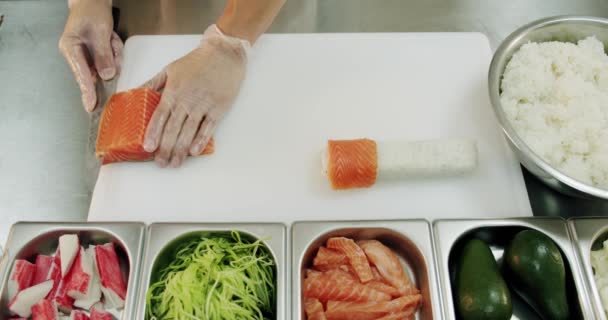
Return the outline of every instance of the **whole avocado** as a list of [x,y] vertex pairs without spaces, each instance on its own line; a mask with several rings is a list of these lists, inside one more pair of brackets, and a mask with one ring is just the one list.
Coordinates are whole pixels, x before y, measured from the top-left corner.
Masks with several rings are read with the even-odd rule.
[[512,314],[512,305],[510,292],[501,274],[490,248],[484,241],[477,239],[472,239],[467,242],[464,247],[458,263],[456,279],[456,302],[458,311],[462,320],[507,320],[511,318]]
[[539,231],[531,230],[525,230],[516,234],[507,247],[504,256],[507,277],[515,291],[545,320],[561,320],[570,318],[566,289],[566,274],[564,262],[560,251],[556,244],[547,236]]

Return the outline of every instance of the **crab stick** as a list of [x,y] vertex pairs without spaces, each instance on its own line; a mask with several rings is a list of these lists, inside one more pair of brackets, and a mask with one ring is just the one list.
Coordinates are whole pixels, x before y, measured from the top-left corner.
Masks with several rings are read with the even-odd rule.
[[54,257],[45,255],[37,255],[35,262],[35,274],[32,283],[34,285],[41,283],[47,280],[48,273],[53,263]]
[[8,306],[10,311],[17,315],[21,317],[30,317],[32,313],[32,307],[45,298],[52,288],[54,283],[51,281],[46,281],[39,284],[28,288],[21,291],[10,301]]
[[54,302],[50,300],[44,299],[39,302],[32,307],[32,320],[59,320],[59,316],[57,310],[57,308]]
[[59,247],[61,266],[61,274],[64,279],[70,270],[73,263],[79,251],[80,247],[78,236],[73,234],[68,234],[60,236],[59,241]]
[[117,255],[113,243],[108,243],[104,245],[95,246],[94,250],[95,254],[95,259],[100,278],[101,286],[101,290],[104,296],[106,307],[120,309],[124,307],[127,289],[126,285],[123,279]]
[[403,141],[388,141],[378,142],[368,139],[359,139],[355,140],[329,140],[322,158],[323,169],[334,189],[345,189],[371,187],[379,180],[401,180],[410,178],[450,176],[463,174],[474,170],[477,165],[477,148],[475,142],[467,140]]
[[60,257],[58,251],[57,253],[53,258],[51,265],[47,273],[46,280],[52,280],[53,282],[53,286],[52,290],[48,293],[47,299],[53,299],[55,296],[61,281],[61,276]]
[[29,287],[30,287],[34,277],[36,269],[35,265],[25,260],[18,259],[15,262],[11,273],[9,279],[8,283],[8,287],[9,299],[11,299],[17,295],[21,291]]
[[69,320],[90,320],[89,316],[85,313],[82,311],[77,310],[73,310],[70,315]]
[[73,281],[77,278],[72,275],[72,280],[73,282],[69,293],[71,297],[75,298],[74,305],[76,307],[88,310],[96,303],[101,300],[101,286],[95,260],[94,247],[93,245],[86,250],[82,249],[81,254],[82,258],[79,263],[80,266],[76,269],[76,264],[72,272],[79,270],[82,274],[80,282]]
[[64,278],[60,278],[57,283],[58,283],[54,297],[54,300],[59,310],[68,315],[72,310],[74,305],[74,299],[68,295],[68,285],[70,282],[70,278],[71,274],[69,274]]
[[93,308],[90,315],[90,320],[113,320],[113,316],[109,312],[101,311],[95,308]]

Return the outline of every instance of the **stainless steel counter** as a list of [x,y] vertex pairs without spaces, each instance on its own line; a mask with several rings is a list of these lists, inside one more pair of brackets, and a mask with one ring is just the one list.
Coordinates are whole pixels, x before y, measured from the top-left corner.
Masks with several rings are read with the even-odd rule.
[[[47,219],[85,219],[96,171],[89,166],[90,153],[87,149],[89,118],[80,105],[79,93],[68,69],[58,53],[57,44],[67,13],[66,0],[46,0],[42,1],[0,1],[0,14],[6,15],[0,30],[0,145],[0,223],[7,224],[16,220]],[[507,1],[485,0],[289,0],[270,32],[357,32],[474,31],[486,33],[495,49],[503,38],[518,26],[541,17],[563,14],[575,14],[608,16],[608,0],[515,0]],[[176,34],[199,33],[218,16],[225,1],[181,0],[114,0],[119,10],[119,32],[123,38],[137,34]],[[608,201],[574,199],[553,192],[529,175],[524,174],[535,215],[571,216],[608,214]]]
[[83,219],[87,211],[91,186],[90,174],[84,169],[84,160],[88,128],[88,117],[79,105],[79,92],[66,64],[62,60],[57,48],[57,43],[67,15],[65,1],[0,1],[0,14],[4,14],[4,20],[0,28],[0,146],[0,226],[0,245],[6,236],[7,225],[18,220],[32,220]]

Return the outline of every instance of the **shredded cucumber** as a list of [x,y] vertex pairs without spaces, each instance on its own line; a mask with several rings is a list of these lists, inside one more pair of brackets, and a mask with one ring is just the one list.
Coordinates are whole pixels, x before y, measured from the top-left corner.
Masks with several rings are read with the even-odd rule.
[[167,266],[160,270],[158,280],[149,287],[146,298],[146,320],[185,320],[195,319],[199,320],[274,319],[274,308],[276,304],[275,279],[275,264],[273,258],[260,240],[250,243],[242,240],[239,232],[233,231],[229,237],[205,237],[192,240],[181,244],[176,251],[174,260]]

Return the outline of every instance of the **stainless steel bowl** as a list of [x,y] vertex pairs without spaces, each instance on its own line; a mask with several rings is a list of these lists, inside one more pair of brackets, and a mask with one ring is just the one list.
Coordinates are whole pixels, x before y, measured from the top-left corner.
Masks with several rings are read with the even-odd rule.
[[518,29],[505,39],[495,53],[490,66],[488,80],[490,97],[495,113],[510,144],[520,161],[527,169],[549,186],[563,193],[581,197],[587,197],[591,196],[601,198],[608,199],[608,190],[598,188],[584,183],[566,175],[550,165],[526,145],[516,132],[507,118],[501,105],[500,99],[502,75],[513,54],[524,44],[530,42],[562,41],[567,42],[574,42],[593,35],[608,46],[608,19],[578,16],[561,16],[543,19],[533,22]]
[[[437,220],[433,222],[434,246],[440,280],[445,317],[442,319],[453,320],[460,319],[454,301],[456,270],[457,261],[465,242],[473,238],[482,239],[489,245],[496,260],[501,265],[505,248],[514,235],[525,228],[539,231],[551,238],[561,251],[565,263],[568,300],[572,319],[596,320],[592,305],[588,293],[584,276],[573,245],[572,238],[567,225],[562,218],[542,218],[485,219],[459,219]],[[512,294],[513,308],[513,315],[510,319],[541,320],[534,311],[516,294]]]
[[304,276],[306,269],[310,267],[314,258],[320,246],[324,245],[329,237],[342,236],[357,240],[376,239],[392,249],[400,259],[403,266],[412,281],[421,292],[423,301],[421,308],[415,313],[415,319],[420,320],[445,319],[441,313],[440,295],[436,273],[436,267],[433,255],[433,243],[430,225],[426,220],[418,219],[414,220],[407,220],[343,221],[320,221],[298,222],[294,223],[291,230],[292,240],[291,244],[292,258],[292,315],[290,319],[297,320],[306,320],[302,298]]

